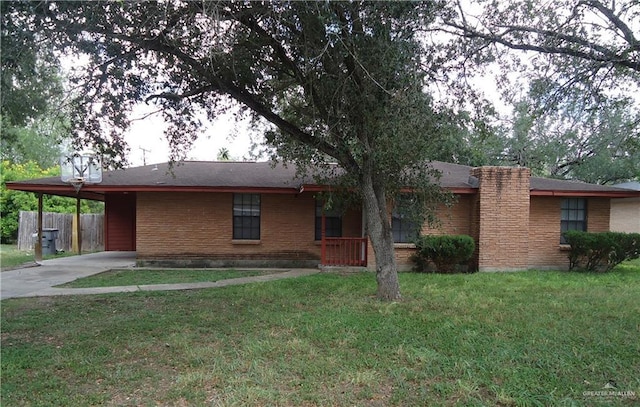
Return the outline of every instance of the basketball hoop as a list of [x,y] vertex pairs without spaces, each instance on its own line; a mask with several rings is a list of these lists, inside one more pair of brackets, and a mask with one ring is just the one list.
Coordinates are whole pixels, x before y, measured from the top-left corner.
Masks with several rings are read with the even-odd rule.
[[93,154],[87,153],[76,153],[70,155],[61,157],[60,163],[61,167],[61,181],[72,185],[77,195],[84,184],[100,183],[102,180],[102,171],[100,159]]
[[70,185],[71,184],[77,195],[85,182],[83,178],[74,178],[76,179],[71,179],[67,181]]

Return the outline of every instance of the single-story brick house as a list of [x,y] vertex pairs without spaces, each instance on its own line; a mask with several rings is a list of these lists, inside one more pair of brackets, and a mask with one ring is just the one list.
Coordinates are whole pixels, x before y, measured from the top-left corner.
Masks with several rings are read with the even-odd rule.
[[[167,163],[105,172],[101,183],[84,185],[79,192],[80,198],[105,201],[105,250],[136,251],[140,264],[156,264],[179,260],[185,265],[240,266],[261,265],[283,266],[349,263],[375,268],[373,252],[366,238],[362,211],[358,208],[322,213],[322,206],[315,196],[326,187],[296,177],[295,168],[263,162],[185,162],[170,169]],[[422,227],[422,233],[453,234],[468,234],[477,241],[476,265],[480,271],[564,268],[568,266],[566,248],[561,243],[561,231],[571,229],[606,231],[610,229],[610,211],[612,200],[640,197],[639,191],[582,183],[531,177],[528,168],[494,167],[471,167],[434,161],[433,166],[442,172],[441,185],[457,196],[457,204],[439,209],[441,225],[436,228]],[[7,183],[9,189],[76,197],[74,188],[57,178],[40,179]],[[393,220],[393,229],[399,268],[411,269],[409,258],[414,249],[407,232],[408,226],[400,215],[390,214]]]

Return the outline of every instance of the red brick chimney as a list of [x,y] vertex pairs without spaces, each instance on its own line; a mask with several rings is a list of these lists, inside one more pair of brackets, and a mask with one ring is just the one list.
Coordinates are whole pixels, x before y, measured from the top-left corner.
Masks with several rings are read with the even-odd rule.
[[477,241],[478,271],[504,271],[523,270],[528,268],[530,195],[530,170],[526,168],[500,167],[478,167],[471,170],[471,176],[476,178],[478,183],[478,195],[474,217],[475,223],[472,228]]

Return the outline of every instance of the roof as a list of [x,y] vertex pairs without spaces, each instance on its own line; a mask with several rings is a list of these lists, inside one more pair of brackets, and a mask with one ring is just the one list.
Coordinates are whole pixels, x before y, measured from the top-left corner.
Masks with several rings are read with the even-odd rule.
[[536,177],[531,177],[530,185],[531,195],[556,195],[560,193],[567,195],[598,196],[612,194],[629,194],[633,195],[633,191],[626,189],[617,187],[586,183],[579,181],[551,179]]
[[[149,165],[103,172],[102,183],[84,185],[79,194],[80,198],[104,200],[104,196],[109,193],[150,191],[224,192],[284,193],[298,193],[303,189],[320,190],[326,187],[314,184],[311,178],[302,178],[297,175],[295,165],[286,166],[269,162],[195,161],[186,161],[171,165],[167,163]],[[531,195],[598,196],[638,196],[637,192],[624,189],[585,183],[532,177],[531,182]],[[436,161],[431,164],[437,170],[441,172],[440,185],[456,193],[471,194],[477,192],[477,181],[469,175],[473,167]],[[11,189],[75,197],[76,193],[72,186],[61,181],[60,177],[45,178],[7,183],[7,187]]]
[[640,191],[640,182],[636,181],[631,181],[633,182],[628,182],[614,185],[614,187],[628,189],[633,190]]

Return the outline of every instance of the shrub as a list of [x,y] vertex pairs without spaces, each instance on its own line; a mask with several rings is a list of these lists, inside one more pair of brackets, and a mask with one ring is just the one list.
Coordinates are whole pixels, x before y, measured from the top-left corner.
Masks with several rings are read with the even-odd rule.
[[640,234],[634,233],[607,232],[593,233],[578,231],[568,231],[563,234],[567,242],[571,247],[569,254],[569,269],[574,270],[601,271],[605,272],[610,270],[617,265],[624,261],[640,257]]
[[475,243],[472,237],[465,235],[445,235],[441,236],[421,236],[416,241],[416,252],[412,258],[416,265],[415,270],[427,273],[429,262],[434,262],[437,272],[448,273],[455,272],[458,265],[466,265],[472,257],[475,250]]

